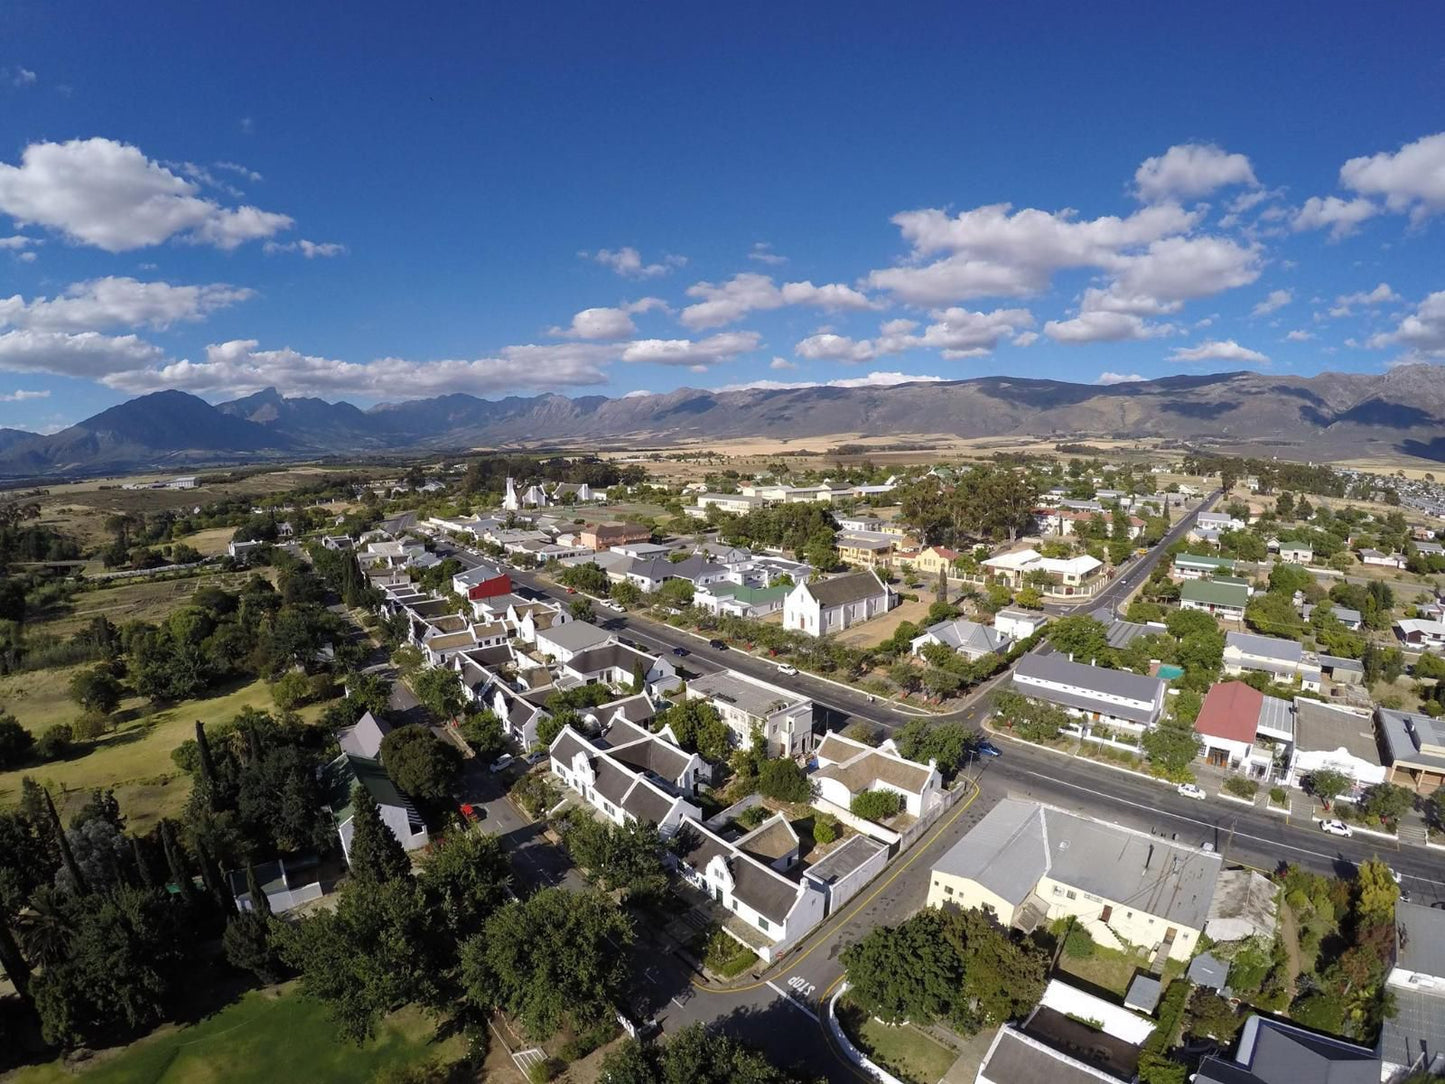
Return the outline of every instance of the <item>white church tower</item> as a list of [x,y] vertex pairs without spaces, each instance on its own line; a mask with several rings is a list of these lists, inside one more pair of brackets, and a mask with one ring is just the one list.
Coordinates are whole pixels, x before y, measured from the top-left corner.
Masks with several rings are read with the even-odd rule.
[[503,510],[515,512],[520,510],[521,504],[516,492],[514,480],[509,476],[506,480],[506,489],[503,504]]

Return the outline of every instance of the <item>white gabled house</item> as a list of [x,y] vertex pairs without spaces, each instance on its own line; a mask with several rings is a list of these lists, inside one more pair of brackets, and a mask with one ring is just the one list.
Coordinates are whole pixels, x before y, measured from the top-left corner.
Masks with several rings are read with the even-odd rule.
[[729,728],[734,746],[747,747],[755,727],[763,734],[769,755],[795,756],[813,749],[814,702],[789,690],[734,671],[723,670],[698,677],[687,686],[687,698],[706,700]]
[[785,599],[783,625],[787,629],[802,631],[814,636],[836,633],[885,613],[896,604],[897,596],[874,570],[843,574],[824,580],[798,583]]
[[819,744],[815,754],[818,767],[810,776],[818,787],[818,799],[848,811],[854,797],[868,790],[885,790],[899,795],[905,812],[916,818],[928,812],[941,800],[943,783],[934,761],[924,764],[906,759],[899,755],[891,738],[876,748],[831,732]]
[[992,653],[1003,654],[1009,650],[1012,639],[995,628],[961,618],[940,622],[929,627],[920,635],[911,641],[911,653],[917,655],[929,644],[941,645],[971,661]]
[[618,723],[608,730],[604,738],[594,742],[567,725],[549,747],[550,766],[554,775],[615,824],[622,825],[630,820],[654,824],[665,838],[675,835],[686,819],[700,820],[700,808],[690,800],[703,765],[701,758],[631,724]]
[[1081,720],[1083,734],[1088,735],[1096,723],[1123,729],[1136,735],[1155,725],[1162,714],[1167,684],[1161,679],[1072,661],[1056,653],[1047,655],[1027,654],[1016,665],[1012,679],[1013,689],[1024,695],[1054,704]]

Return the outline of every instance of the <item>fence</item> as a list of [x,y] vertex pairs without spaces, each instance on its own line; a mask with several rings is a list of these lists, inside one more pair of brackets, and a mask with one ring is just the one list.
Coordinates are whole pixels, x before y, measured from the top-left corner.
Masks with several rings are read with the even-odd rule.
[[826,1022],[831,1036],[848,1059],[866,1075],[883,1084],[904,1084],[899,1079],[877,1065],[855,1047],[844,1031],[836,1016],[836,1004],[839,999],[848,989],[848,984],[844,982],[828,1003],[826,1011]]

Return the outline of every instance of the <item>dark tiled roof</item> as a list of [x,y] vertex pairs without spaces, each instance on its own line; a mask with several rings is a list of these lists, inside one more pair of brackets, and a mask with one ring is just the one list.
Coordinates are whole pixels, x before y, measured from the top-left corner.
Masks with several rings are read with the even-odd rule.
[[808,584],[808,590],[819,603],[825,606],[836,606],[878,596],[884,592],[876,576],[871,572],[864,571],[834,577]]

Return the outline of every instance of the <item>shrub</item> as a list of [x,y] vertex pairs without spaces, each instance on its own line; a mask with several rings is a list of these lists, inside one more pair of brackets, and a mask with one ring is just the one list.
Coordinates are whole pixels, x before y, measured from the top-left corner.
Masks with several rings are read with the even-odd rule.
[[1064,953],[1072,958],[1087,959],[1095,955],[1096,943],[1086,929],[1076,925],[1071,927],[1064,940]]
[[1286,792],[1283,787],[1275,786],[1269,790],[1269,798],[1272,803],[1278,806],[1282,806],[1286,805],[1288,800]]
[[898,814],[902,808],[902,798],[895,791],[869,790],[856,795],[850,803],[850,809],[853,814],[869,821],[880,822]]
[[765,796],[781,801],[799,803],[806,803],[812,799],[812,786],[805,773],[794,761],[786,758],[777,758],[764,761],[758,769],[758,791]]
[[1235,797],[1253,799],[1259,790],[1257,781],[1238,776],[1231,776],[1223,783],[1223,789]]
[[836,818],[829,815],[820,815],[814,820],[813,831],[813,837],[816,843],[825,845],[833,842],[840,836],[840,823]]
[[65,758],[74,750],[73,729],[69,724],[61,723],[47,728],[35,742],[34,753],[39,759],[47,761]]
[[760,805],[754,805],[745,810],[736,817],[736,822],[740,827],[750,830],[757,827],[771,816],[771,812],[767,807]]

